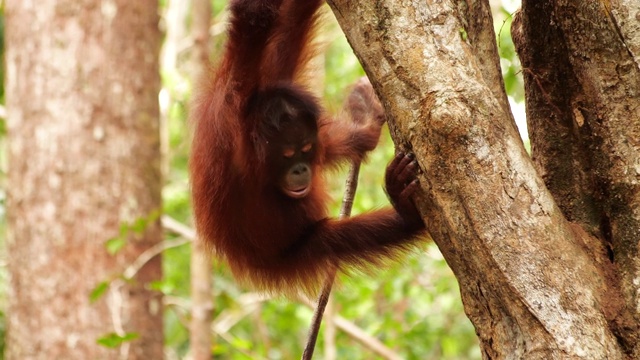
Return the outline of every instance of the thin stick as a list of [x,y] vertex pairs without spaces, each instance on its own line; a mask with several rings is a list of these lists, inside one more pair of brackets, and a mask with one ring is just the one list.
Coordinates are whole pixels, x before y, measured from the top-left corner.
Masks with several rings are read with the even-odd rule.
[[[317,306],[314,312],[310,329],[308,335],[305,349],[302,356],[302,360],[310,360],[312,359],[324,312],[327,304],[329,300],[336,274],[337,268],[337,264],[331,269],[323,286],[322,291],[319,297]],[[357,187],[360,165],[360,161],[354,161],[351,165],[347,178],[345,186],[345,192],[342,203],[339,218],[343,219],[350,216]]]
[[315,309],[307,339],[307,343],[302,356],[302,360],[311,360],[314,352],[316,343],[324,312],[329,299],[336,273],[335,266],[328,276],[324,284]]

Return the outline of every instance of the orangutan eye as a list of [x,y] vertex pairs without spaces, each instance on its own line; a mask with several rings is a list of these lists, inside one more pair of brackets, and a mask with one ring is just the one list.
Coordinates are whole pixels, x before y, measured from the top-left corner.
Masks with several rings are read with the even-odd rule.
[[305,144],[302,148],[301,151],[305,153],[309,152],[312,148],[314,146],[310,143]]
[[291,148],[285,148],[282,154],[286,158],[291,158],[293,157],[295,153],[295,149]]

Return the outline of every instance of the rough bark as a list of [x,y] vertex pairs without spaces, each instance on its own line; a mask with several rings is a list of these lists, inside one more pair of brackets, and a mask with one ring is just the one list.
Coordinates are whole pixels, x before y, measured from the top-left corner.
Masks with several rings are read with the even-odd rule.
[[[540,20],[539,14],[530,15],[526,38],[537,38],[538,46],[526,44],[537,61],[547,61],[533,70],[525,64],[528,90],[536,86],[544,92],[527,92],[527,104],[541,104],[529,124],[536,159],[534,163],[525,151],[509,111],[499,70],[493,23],[487,1],[368,1],[330,0],[330,5],[385,105],[394,140],[400,147],[413,149],[424,173],[420,179],[423,191],[417,200],[432,236],[459,280],[465,311],[477,329],[484,359],[557,359],[564,358],[605,359],[638,358],[637,293],[638,232],[638,199],[640,119],[637,54],[638,28],[633,23],[639,6],[631,0],[614,5],[612,10],[577,1],[523,1],[523,7],[542,9],[554,17]],[[594,128],[593,140],[582,139],[577,121]],[[580,88],[583,96],[574,99],[563,91],[567,88]],[[616,12],[630,14],[616,26],[611,22]],[[607,244],[612,244],[613,264],[608,255]]]
[[[640,264],[638,243],[640,226],[640,67],[638,62],[640,38],[640,2],[620,2],[608,7],[603,3],[584,3],[577,1],[560,1],[553,3],[523,1],[523,7],[514,24],[514,38],[524,69],[528,121],[533,125],[530,132],[534,161],[566,217],[579,224],[599,240],[608,253],[611,287],[615,292],[607,303],[610,326],[623,346],[623,350],[634,358],[640,357],[639,339],[640,305]],[[595,261],[606,261],[602,254],[595,254]]]
[[[163,355],[162,306],[160,293],[150,290],[149,284],[161,277],[160,257],[153,258],[128,282],[115,282],[109,292],[92,303],[89,294],[100,283],[114,278],[143,251],[161,240],[159,221],[160,201],[160,167],[157,95],[160,83],[158,65],[160,38],[156,2],[120,0],[105,3],[97,0],[8,0],[5,9],[7,24],[7,100],[9,141],[8,218],[9,269],[11,274],[8,316],[7,359],[160,359]],[[98,345],[96,340],[109,333],[135,333],[138,338],[114,349]],[[126,246],[114,256],[108,253],[104,242],[122,235],[127,239]],[[121,231],[129,224],[149,222],[137,231]]]

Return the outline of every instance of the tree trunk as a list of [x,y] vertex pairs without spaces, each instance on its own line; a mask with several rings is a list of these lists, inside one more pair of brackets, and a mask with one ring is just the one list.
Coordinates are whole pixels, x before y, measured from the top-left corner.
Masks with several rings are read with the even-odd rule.
[[[159,88],[158,56],[161,37],[158,27],[157,3],[153,1],[44,0],[36,2],[25,0],[7,0],[5,10],[7,21],[7,96],[10,169],[8,183],[8,244],[11,279],[8,321],[7,359],[161,359],[163,355],[162,304],[161,293],[150,290],[150,283],[161,278],[161,258],[156,257],[143,266],[130,281],[114,281],[107,294],[90,299],[90,294],[102,282],[113,280],[143,251],[162,240],[159,219],[161,187],[157,96]],[[115,339],[128,336],[136,338],[113,348],[97,345],[97,339]],[[124,247],[114,255],[110,255],[105,245],[110,238],[126,240]]]
[[[208,360],[212,358],[211,353],[213,335],[212,331],[213,297],[212,287],[213,281],[211,256],[205,242],[199,237],[192,242],[191,255],[191,311],[190,334],[190,357],[194,360]],[[192,15],[193,22],[191,32],[195,40],[192,54],[193,64],[192,84],[197,84],[206,76],[210,61],[210,39],[209,31],[211,24],[212,9],[210,0],[193,0]]]
[[424,173],[420,178],[423,191],[416,200],[430,232],[459,280],[465,311],[476,327],[484,359],[639,359],[640,269],[639,250],[640,216],[640,99],[638,1],[625,0],[605,8],[610,2],[524,0],[521,19],[515,20],[526,83],[528,125],[531,133],[534,161],[526,153],[509,109],[501,76],[489,1],[411,2],[330,0],[330,4],[386,107],[394,141],[402,148],[414,151]]

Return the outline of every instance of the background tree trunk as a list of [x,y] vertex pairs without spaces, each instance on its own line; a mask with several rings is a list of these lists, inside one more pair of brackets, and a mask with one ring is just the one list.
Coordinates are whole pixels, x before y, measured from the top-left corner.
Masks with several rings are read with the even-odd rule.
[[550,359],[569,358],[602,359],[639,359],[640,260],[638,256],[640,225],[640,122],[639,30],[637,24],[640,4],[631,0],[616,3],[572,1],[523,1],[523,15],[516,23],[527,88],[527,108],[535,163],[525,151],[510,112],[501,77],[489,1],[406,2],[330,0],[330,4],[386,107],[394,141],[402,148],[414,150],[424,173],[420,178],[423,190],[418,202],[432,236],[458,278],[467,314],[476,327],[484,359]]
[[[160,293],[149,289],[150,282],[161,278],[161,262],[158,256],[140,269],[130,282],[113,282],[109,292],[92,303],[89,294],[102,282],[115,278],[143,251],[161,240],[159,220],[161,186],[157,96],[159,88],[158,56],[161,37],[158,27],[157,3],[153,1],[44,0],[40,1],[10,0],[6,2],[7,30],[7,96],[10,169],[8,183],[8,242],[11,288],[8,316],[8,359],[106,359],[110,358],[161,359],[163,355],[162,308]],[[98,345],[96,341],[109,333],[138,336],[114,349]],[[108,253],[104,243],[113,238],[126,239],[126,244],[115,256]]]
[[[206,360],[211,359],[212,339],[213,294],[212,290],[213,278],[212,261],[209,250],[203,240],[198,237],[192,242],[191,255],[191,296],[190,355],[193,360]],[[211,26],[212,9],[210,0],[193,0],[192,12],[192,28],[191,32],[194,39],[194,44],[192,56],[193,63],[192,84],[197,86],[199,81],[207,77],[210,64],[211,40],[209,31]]]

